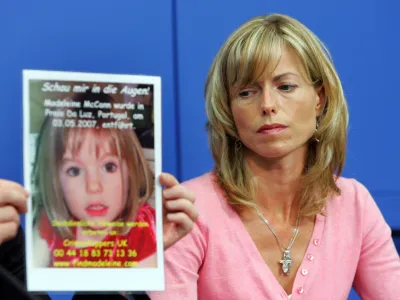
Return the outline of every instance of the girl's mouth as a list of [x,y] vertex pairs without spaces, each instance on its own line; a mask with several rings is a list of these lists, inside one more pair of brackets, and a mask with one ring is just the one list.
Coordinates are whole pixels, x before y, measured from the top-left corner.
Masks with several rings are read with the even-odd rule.
[[92,216],[104,216],[107,212],[109,208],[110,207],[100,204],[94,204],[90,205],[85,209],[88,214]]

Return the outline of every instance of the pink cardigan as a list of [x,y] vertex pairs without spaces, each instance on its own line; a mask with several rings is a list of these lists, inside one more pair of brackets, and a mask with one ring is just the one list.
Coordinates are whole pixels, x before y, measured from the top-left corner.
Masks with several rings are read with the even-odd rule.
[[[337,300],[347,299],[352,285],[364,300],[400,300],[400,260],[391,237],[391,230],[371,196],[365,187],[356,180],[340,178],[338,184],[342,191],[342,195],[331,198],[326,207],[327,216],[318,215],[313,235],[304,258],[295,279],[291,300],[303,299],[312,300],[328,299]],[[196,194],[196,205],[201,213],[195,227],[191,233],[165,252],[166,291],[149,293],[152,300],[167,300],[172,299],[187,300],[198,299],[202,300],[289,299],[263,260],[238,216],[223,198],[221,191],[213,181],[213,176],[209,173],[184,183],[190,189]]]

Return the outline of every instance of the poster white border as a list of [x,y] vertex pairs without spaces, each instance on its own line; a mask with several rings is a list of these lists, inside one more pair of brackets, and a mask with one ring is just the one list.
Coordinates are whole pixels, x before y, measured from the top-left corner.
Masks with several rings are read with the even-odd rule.
[[152,84],[154,88],[153,108],[154,112],[154,143],[155,159],[154,174],[156,179],[155,184],[156,233],[157,243],[157,268],[120,268],[116,269],[106,268],[73,268],[69,269],[63,268],[35,268],[32,261],[33,255],[32,244],[33,240],[32,217],[32,198],[28,199],[28,211],[25,217],[26,251],[27,285],[27,290],[32,292],[49,291],[93,291],[97,292],[156,291],[164,290],[164,263],[162,205],[161,186],[158,179],[162,171],[162,144],[161,77],[157,76],[94,73],[59,71],[31,70],[22,70],[23,82],[23,149],[24,183],[25,188],[30,192],[30,159],[31,155],[30,142],[30,97],[29,80],[35,80],[74,81],[137,84]]

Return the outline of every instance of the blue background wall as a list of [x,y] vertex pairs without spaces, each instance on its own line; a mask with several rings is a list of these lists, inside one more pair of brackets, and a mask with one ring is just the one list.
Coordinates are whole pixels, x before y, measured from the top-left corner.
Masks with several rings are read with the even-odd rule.
[[[400,43],[397,38],[400,21],[397,15],[400,5],[397,0],[339,0],[328,2],[312,0],[294,1],[229,0],[219,1],[210,0],[196,1],[185,0],[107,1],[23,1],[3,0],[0,11],[0,34],[2,41],[0,49],[0,85],[2,92],[0,116],[0,134],[4,137],[0,153],[0,177],[22,182],[22,68],[112,73],[135,73],[161,76],[163,87],[163,169],[174,174],[182,181],[211,170],[212,164],[204,128],[205,120],[203,92],[204,81],[213,58],[221,44],[236,27],[253,16],[273,12],[289,14],[303,22],[326,43],[332,54],[349,102],[351,118],[347,163],[344,176],[357,178],[369,188],[390,225],[395,229],[400,229],[400,174],[400,147],[398,127],[400,104],[399,93]],[[70,299],[70,294],[57,294],[53,299]],[[353,293],[349,299],[358,299]]]

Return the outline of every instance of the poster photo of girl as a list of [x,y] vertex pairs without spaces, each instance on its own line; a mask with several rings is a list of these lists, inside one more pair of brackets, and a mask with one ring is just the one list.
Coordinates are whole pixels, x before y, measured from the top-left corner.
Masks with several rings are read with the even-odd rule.
[[[32,196],[29,223],[31,227],[28,258],[31,275],[36,272],[53,282],[59,275],[74,290],[88,290],[87,283],[80,288],[84,276],[96,276],[112,290],[109,279],[113,276],[121,277],[122,282],[129,282],[129,287],[122,288],[121,282],[115,278],[111,282],[119,282],[120,290],[132,290],[132,280],[136,275],[142,291],[145,281],[156,287],[162,282],[162,252],[159,235],[158,220],[161,216],[156,210],[161,209],[155,178],[160,169],[160,161],[156,159],[160,143],[154,133],[159,100],[155,99],[159,93],[158,79],[151,77],[135,77],[111,78],[105,74],[99,81],[99,74],[77,74],[88,78],[78,81],[72,80],[72,72],[33,73],[41,78],[30,80],[30,150],[29,174]],[[116,79],[127,79],[132,81],[116,83]],[[93,289],[98,290],[101,285],[97,283]],[[42,277],[40,285],[45,285]]]

